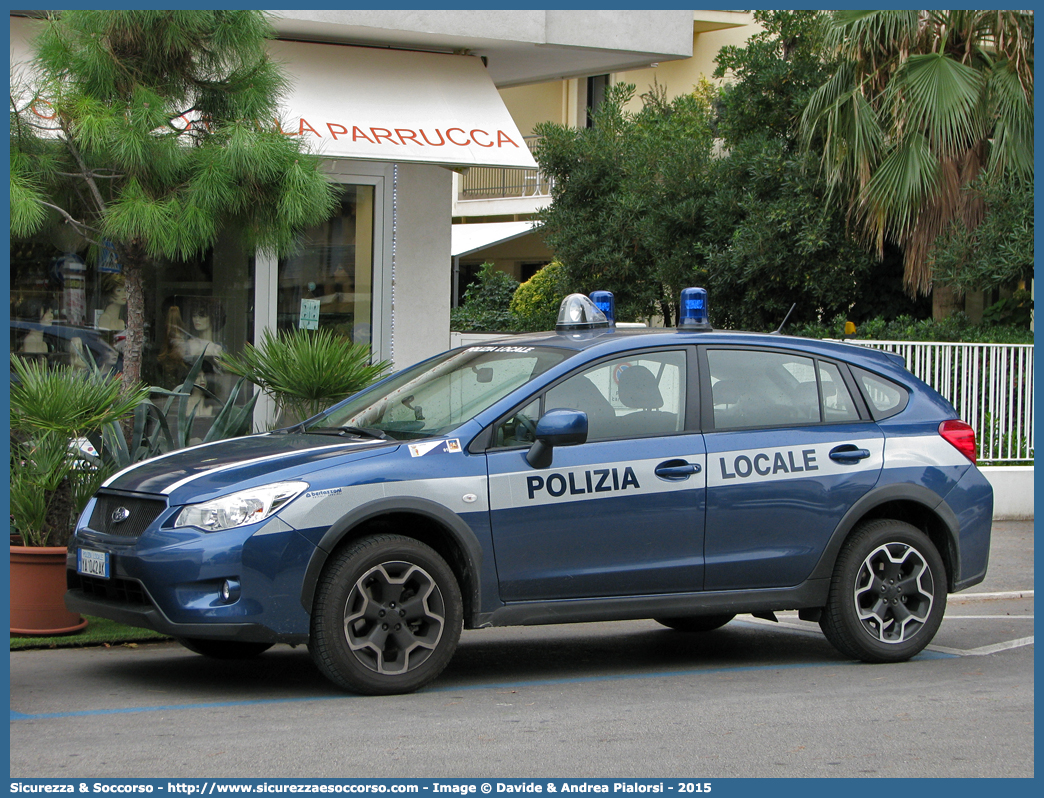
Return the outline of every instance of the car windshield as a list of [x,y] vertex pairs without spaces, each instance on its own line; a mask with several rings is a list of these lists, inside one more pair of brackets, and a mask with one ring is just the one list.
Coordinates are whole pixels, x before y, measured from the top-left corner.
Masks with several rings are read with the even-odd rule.
[[574,352],[557,348],[502,345],[486,345],[451,351],[433,360],[403,371],[379,386],[361,393],[330,409],[323,417],[308,425],[304,430],[312,433],[343,432],[401,439],[423,438],[441,435],[468,421],[516,389],[569,357]]

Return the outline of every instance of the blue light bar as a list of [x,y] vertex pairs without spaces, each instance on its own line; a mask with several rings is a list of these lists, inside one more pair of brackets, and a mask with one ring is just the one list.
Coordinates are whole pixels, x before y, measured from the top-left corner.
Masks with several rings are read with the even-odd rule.
[[707,292],[704,288],[690,287],[682,290],[680,300],[680,310],[679,329],[691,331],[708,331],[713,329],[709,322],[709,308],[707,300]]
[[615,325],[615,300],[612,292],[603,290],[597,290],[592,292],[589,296],[596,306],[606,317],[611,327]]

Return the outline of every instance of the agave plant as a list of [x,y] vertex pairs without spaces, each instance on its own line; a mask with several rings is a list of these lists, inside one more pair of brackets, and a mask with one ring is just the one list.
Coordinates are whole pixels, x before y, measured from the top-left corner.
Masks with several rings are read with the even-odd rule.
[[55,546],[64,544],[75,520],[98,485],[114,469],[105,465],[100,457],[80,445],[88,437],[132,414],[147,397],[149,389],[140,385],[132,393],[124,393],[120,376],[66,366],[49,369],[46,363],[14,357],[11,362],[15,377],[11,386],[10,426],[11,430],[11,513],[16,528],[28,546]]
[[268,329],[263,332],[260,346],[247,345],[239,356],[226,354],[219,359],[220,365],[229,372],[245,378],[257,385],[275,401],[282,423],[301,420],[313,416],[337,402],[367,387],[387,373],[392,365],[386,361],[371,363],[370,347],[355,344],[326,330],[295,329],[274,334]]
[[[154,386],[148,389],[149,397],[135,408],[132,421],[127,427],[119,423],[110,423],[102,429],[102,458],[121,469],[139,461],[170,451],[191,445],[191,435],[197,410],[190,408],[189,400],[206,357],[203,352],[190,368],[181,386],[174,391]],[[258,395],[254,395],[241,406],[237,405],[246,379],[241,378],[234,386],[199,443],[204,443],[243,435],[250,431],[253,411]],[[167,397],[160,406],[151,397]],[[174,418],[173,430],[167,418]]]

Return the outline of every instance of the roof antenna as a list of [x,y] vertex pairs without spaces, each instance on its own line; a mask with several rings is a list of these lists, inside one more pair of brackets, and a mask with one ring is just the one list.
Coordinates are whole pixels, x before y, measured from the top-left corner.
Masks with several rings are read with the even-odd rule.
[[783,321],[777,329],[769,334],[774,335],[780,335],[782,330],[786,324],[796,306],[796,302],[792,304],[790,309],[786,315]]

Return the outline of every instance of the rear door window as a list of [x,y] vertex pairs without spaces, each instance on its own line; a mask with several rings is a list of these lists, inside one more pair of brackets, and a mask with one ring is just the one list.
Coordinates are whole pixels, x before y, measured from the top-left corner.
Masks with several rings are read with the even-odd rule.
[[821,422],[819,395],[814,359],[789,353],[735,349],[709,349],[707,353],[713,406],[714,429],[736,429],[804,425]]
[[860,421],[860,412],[838,364],[797,353],[751,349],[708,349],[706,353],[709,369],[712,411],[711,420],[715,430],[799,426]]

